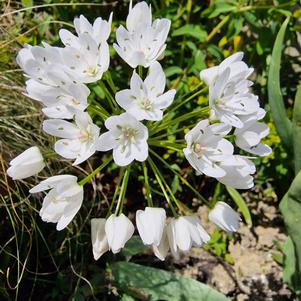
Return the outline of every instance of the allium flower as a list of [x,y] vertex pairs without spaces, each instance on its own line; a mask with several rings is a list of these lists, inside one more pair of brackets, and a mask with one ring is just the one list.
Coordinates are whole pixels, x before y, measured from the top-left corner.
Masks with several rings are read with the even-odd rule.
[[220,202],[217,202],[214,208],[210,211],[209,216],[208,216],[210,221],[214,223],[220,228],[225,231],[230,232],[234,232],[238,231],[239,227],[239,223],[241,219],[238,213],[233,210],[229,205],[223,202],[219,201]]
[[204,229],[201,224],[199,218],[195,216],[182,216],[176,219],[172,218],[167,226],[167,234],[171,251],[174,257],[177,258],[179,257],[179,252],[188,252],[192,246],[200,246],[204,243],[208,242],[210,240],[210,236],[208,234]]
[[201,173],[203,173],[208,176],[215,177],[221,177],[226,175],[226,172],[220,167],[220,163],[225,160],[228,156],[233,154],[233,145],[227,140],[223,138],[231,130],[231,126],[223,123],[214,124],[210,125],[208,119],[201,121],[191,130],[185,135],[185,138],[187,143],[187,147],[183,149],[186,158],[194,169]]
[[108,44],[104,42],[99,45],[97,43],[88,33],[82,33],[78,38],[79,48],[71,47],[66,47],[61,50],[61,54],[63,62],[64,71],[68,73],[76,82],[87,83],[95,82],[101,78],[104,72],[108,70],[110,59],[109,48]]
[[120,214],[119,216],[112,214],[107,220],[105,226],[105,232],[107,237],[109,248],[114,254],[118,253],[124,246],[126,243],[132,236],[134,232],[134,227],[132,223],[124,214]]
[[39,173],[45,166],[45,163],[42,155],[39,149],[40,148],[33,146],[35,147],[31,147],[23,152],[15,158],[10,162],[10,166],[7,171],[7,174],[14,180],[18,180],[26,178],[34,175]]
[[59,35],[62,42],[66,47],[73,47],[79,50],[81,47],[78,35],[79,36],[83,34],[87,34],[99,45],[106,42],[109,37],[111,29],[112,19],[113,14],[111,13],[108,21],[104,20],[100,17],[94,20],[93,26],[82,14],[79,18],[74,18],[74,25],[76,32],[78,36],[75,35],[66,29],[62,29],[59,31]]
[[87,104],[87,98],[91,91],[83,84],[67,83],[62,84],[58,82],[55,86],[47,85],[43,84],[33,79],[31,79],[26,82],[26,87],[27,95],[31,98],[41,102],[45,106],[42,110],[47,117],[54,118],[64,118],[68,119],[72,118],[74,114],[77,110],[82,111],[86,110]]
[[225,185],[233,187],[239,189],[248,189],[254,186],[252,174],[254,174],[256,170],[255,165],[246,157],[237,155],[229,156],[229,157],[220,163],[220,167],[226,172],[226,175],[222,177],[217,177],[217,180]]
[[64,120],[58,119],[51,119],[43,121],[43,130],[47,133],[54,136],[62,138],[56,142],[54,148],[57,153],[63,157],[69,159],[76,159],[72,165],[77,165],[81,163],[86,160],[96,152],[95,145],[99,135],[100,128],[94,124],[91,118],[88,113],[84,112],[77,112],[75,116],[75,124]]
[[260,109],[257,114],[249,115],[241,117],[243,124],[243,128],[237,128],[234,132],[236,145],[243,150],[256,155],[263,156],[269,155],[272,151],[268,145],[260,144],[261,140],[269,134],[269,128],[266,124],[256,121],[263,118],[266,112],[262,109]]
[[136,223],[139,234],[142,240],[145,245],[154,245],[158,247],[160,244],[166,220],[166,211],[162,208],[156,208],[146,207],[144,211],[139,209],[136,213]]
[[108,241],[106,236],[105,229],[106,219],[102,218],[94,218],[92,219],[91,220],[91,235],[93,251],[93,255],[95,260],[98,260],[105,252],[109,250],[109,248]]
[[65,228],[71,221],[79,210],[82,204],[83,198],[83,187],[77,184],[77,177],[70,175],[60,175],[51,177],[41,182],[29,191],[31,193],[35,193],[51,189],[50,190],[44,199],[42,207],[40,211],[40,215],[43,221],[48,222],[57,223],[56,229],[59,231]]
[[127,17],[126,24],[127,30],[123,26],[119,26],[116,33],[117,44],[112,45],[121,58],[133,68],[136,68],[139,64],[145,67],[149,67],[151,63],[163,57],[166,46],[165,42],[170,28],[170,20],[166,19],[157,19],[152,23],[151,7],[145,2],[144,1],[137,3],[132,9],[132,1],[130,4],[129,13]]
[[127,113],[122,113],[121,115],[113,116],[109,117],[105,122],[105,127],[109,130],[100,136],[97,142],[96,146],[96,150],[101,151],[107,151],[113,149],[113,158],[116,164],[120,166],[125,166],[129,164],[134,160],[142,162],[146,160],[148,156],[148,146],[147,142],[148,136],[148,130],[146,126],[145,126],[131,115]]
[[243,52],[237,52],[224,60],[221,64],[217,66],[211,67],[200,72],[200,78],[205,82],[208,87],[215,84],[217,80],[228,67],[230,70],[229,80],[236,82],[246,79],[253,73],[254,69],[247,66],[245,62],[242,61],[244,55]]
[[166,81],[165,75],[159,62],[155,62],[150,65],[149,74],[143,82],[134,70],[131,80],[130,89],[123,90],[116,93],[116,100],[119,105],[138,120],[161,120],[163,115],[162,109],[167,108],[172,102],[176,92],[174,88],[165,93],[164,92]]
[[252,114],[258,111],[259,107],[258,97],[253,94],[249,91],[249,88],[253,83],[246,78],[253,72],[253,68],[250,68],[242,61],[243,53],[239,52],[231,56],[225,60],[218,66],[201,71],[200,76],[206,83],[209,87],[209,105],[212,110],[212,119],[217,119],[223,122],[238,128],[242,128],[243,124],[240,118],[242,116]]

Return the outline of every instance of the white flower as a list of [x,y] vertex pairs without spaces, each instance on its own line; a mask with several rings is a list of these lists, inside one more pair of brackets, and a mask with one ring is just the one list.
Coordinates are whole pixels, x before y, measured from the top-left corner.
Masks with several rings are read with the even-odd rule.
[[96,152],[95,145],[99,135],[100,128],[94,124],[91,118],[88,113],[84,112],[77,112],[75,116],[75,124],[64,120],[58,119],[51,119],[43,121],[43,130],[47,133],[54,136],[62,138],[56,142],[54,148],[57,153],[63,157],[69,159],[76,159],[72,165],[77,165],[81,163],[86,160]]
[[57,223],[56,229],[59,231],[65,228],[71,221],[79,210],[82,204],[83,198],[83,187],[77,184],[77,177],[70,175],[60,175],[51,177],[41,182],[29,191],[31,193],[35,193],[51,189],[50,190],[44,199],[42,207],[40,211],[40,215],[43,221],[48,222]]
[[129,164],[134,160],[142,162],[146,160],[148,156],[148,146],[147,142],[148,136],[148,131],[147,127],[140,122],[136,120],[133,116],[127,113],[122,113],[121,115],[113,116],[109,117],[105,122],[105,126],[109,131],[101,135],[98,140],[96,144],[96,150],[101,151],[107,151],[113,149],[113,158],[116,164],[120,166],[125,166]]
[[105,232],[107,237],[109,248],[114,254],[118,253],[124,246],[126,243],[132,236],[134,232],[134,227],[132,223],[124,214],[120,214],[119,216],[112,214],[107,220],[105,226]]
[[242,116],[252,114],[258,111],[259,107],[258,97],[253,94],[249,91],[249,88],[253,83],[247,79],[253,71],[253,68],[249,68],[245,63],[241,61],[243,57],[243,53],[239,52],[225,59],[220,65],[201,71],[200,76],[206,83],[209,87],[209,105],[212,110],[212,119],[218,119],[223,122],[238,128],[242,128],[243,124],[240,118]]
[[223,202],[219,201],[220,202],[217,202],[214,208],[210,211],[209,216],[208,215],[210,221],[214,223],[220,228],[225,231],[230,232],[234,232],[238,231],[239,227],[239,223],[241,219],[238,213],[233,210],[229,205]]
[[82,111],[86,110],[87,104],[87,98],[91,91],[83,84],[67,83],[62,84],[58,83],[58,84],[54,86],[48,85],[43,84],[33,79],[31,79],[26,82],[26,86],[27,96],[42,103],[46,107],[42,109],[42,110],[47,117],[54,118],[64,118],[68,119],[72,118],[74,114],[77,110]]
[[167,256],[169,249],[169,243],[167,235],[167,227],[165,226],[163,230],[162,237],[159,245],[158,246],[154,245],[152,245],[152,248],[155,255],[158,258],[162,261],[164,261],[166,256]]
[[19,155],[10,162],[10,166],[7,171],[7,174],[14,180],[18,180],[26,178],[34,175],[39,173],[45,166],[45,163],[42,155],[38,147],[30,147],[30,148],[26,150]]
[[138,120],[161,120],[163,115],[162,109],[167,108],[173,101],[176,91],[173,89],[165,93],[164,92],[166,81],[165,75],[159,62],[155,62],[150,65],[149,74],[143,82],[134,70],[131,80],[130,89],[123,90],[116,93],[116,100],[119,105]]
[[105,229],[106,219],[102,218],[95,218],[91,219],[91,235],[93,251],[93,255],[95,260],[98,260],[105,252],[109,250],[108,241],[106,236]]
[[266,112],[262,109],[260,109],[257,114],[249,115],[241,117],[243,124],[243,128],[237,128],[234,132],[236,145],[243,150],[256,155],[263,156],[269,155],[272,151],[270,147],[267,145],[260,143],[262,138],[266,137],[269,133],[269,128],[266,124],[256,121],[263,118]]
[[145,245],[154,245],[158,247],[160,244],[166,220],[166,214],[164,208],[156,208],[146,207],[144,211],[139,209],[136,213],[136,223],[139,234],[142,240]]
[[199,218],[195,216],[182,216],[176,219],[172,218],[167,226],[167,234],[171,251],[174,257],[177,258],[179,257],[179,252],[188,252],[192,246],[200,246],[204,243],[208,242],[210,240],[210,236],[208,234],[204,229],[201,224]]
[[152,62],[158,60],[163,57],[166,46],[165,42],[170,28],[170,20],[166,19],[157,19],[152,23],[151,7],[145,2],[143,1],[138,3],[132,8],[132,1],[130,4],[129,13],[127,17],[126,24],[127,30],[123,26],[119,26],[116,33],[117,44],[112,45],[121,58],[133,68],[136,68],[139,64],[145,67],[149,67]]
[[183,151],[187,160],[188,160],[192,167],[200,173],[203,173],[208,176],[215,177],[221,177],[226,175],[226,172],[220,167],[220,163],[228,157],[228,156],[233,154],[233,145],[227,140],[223,138],[231,130],[231,126],[221,123],[210,125],[208,119],[201,121],[191,130],[185,135],[187,146]]
[[78,48],[72,47],[66,47],[61,50],[61,54],[62,58],[64,71],[68,73],[76,82],[87,83],[91,83],[96,81],[100,79],[105,71],[108,69],[110,60],[109,48],[108,44],[104,42],[99,45],[97,43],[88,33],[83,33],[78,38],[78,42],[79,44]]
[[220,163],[220,167],[226,172],[226,175],[221,177],[216,177],[218,181],[225,185],[233,187],[239,189],[248,189],[254,186],[252,174],[254,174],[256,170],[255,165],[246,157],[237,155],[229,156],[229,157]]
[[[74,18],[74,25],[77,35],[79,36],[83,34],[89,34],[98,45],[102,43],[106,42],[109,37],[111,29],[112,19],[112,13],[111,13],[108,21],[104,20],[100,17],[94,20],[93,26],[82,14],[79,18]],[[66,29],[62,29],[59,31],[59,35],[62,42],[66,47],[73,47],[79,49],[81,48],[79,38]]]
[[200,73],[200,77],[206,84],[208,86],[215,84],[216,80],[222,75],[223,71],[224,71],[228,68],[230,69],[230,73],[229,78],[232,81],[236,81],[243,80],[247,78],[252,74],[254,70],[253,68],[249,68],[242,60],[243,56],[244,56],[243,52],[238,52],[234,54],[225,59],[219,66],[215,66],[201,71]]

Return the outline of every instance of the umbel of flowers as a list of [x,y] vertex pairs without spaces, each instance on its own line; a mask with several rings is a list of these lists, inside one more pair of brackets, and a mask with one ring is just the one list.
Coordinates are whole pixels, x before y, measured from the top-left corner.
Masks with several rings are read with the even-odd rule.
[[[227,57],[220,65],[200,71],[200,78],[208,87],[208,107],[195,109],[183,115],[177,114],[179,108],[190,100],[190,96],[177,98],[175,89],[166,90],[166,78],[159,60],[163,59],[170,23],[167,19],[152,20],[151,7],[145,2],[139,2],[134,6],[130,5],[125,27],[119,26],[116,31],[117,42],[112,46],[123,61],[133,68],[128,89],[117,91],[109,72],[110,58],[108,39],[111,31],[112,13],[107,21],[99,17],[91,25],[83,15],[74,20],[75,33],[61,28],[59,35],[64,47],[53,47],[45,43],[40,46],[26,46],[18,53],[17,60],[26,77],[26,96],[40,102],[46,118],[43,123],[43,130],[48,134],[59,138],[54,145],[54,151],[60,156],[73,161],[72,165],[78,165],[93,155],[103,157],[101,152],[109,152],[102,164],[86,177],[79,181],[75,175],[56,175],[43,180],[31,189],[29,193],[46,192],[40,212],[43,221],[55,223],[58,231],[66,228],[80,209],[84,198],[84,185],[113,160],[121,169],[115,195],[108,210],[107,217],[96,217],[91,220],[91,234],[94,258],[97,259],[108,250],[118,253],[135,232],[133,222],[123,213],[123,201],[125,197],[132,164],[141,164],[145,183],[146,197],[148,206],[136,212],[136,226],[143,243],[150,246],[159,259],[164,260],[169,250],[177,259],[182,252],[188,252],[192,246],[201,246],[211,238],[203,228],[199,217],[185,212],[159,169],[162,164],[179,176],[185,185],[202,198],[198,191],[185,179],[171,167],[170,163],[156,153],[158,148],[164,148],[183,153],[197,174],[212,177],[225,185],[240,189],[249,189],[254,185],[252,176],[255,172],[254,155],[267,156],[272,150],[266,145],[261,143],[261,139],[268,135],[269,129],[261,120],[266,113],[259,105],[258,97],[252,93],[249,77],[253,71],[242,61],[244,53],[240,52]],[[28,149],[11,161],[7,172],[15,181],[38,174],[45,166],[44,157],[37,146]],[[239,229],[240,216],[226,203],[218,202],[209,214],[209,220],[225,231],[233,232]],[[150,169],[169,206],[172,217],[167,217],[165,209],[153,206],[152,191],[149,181]],[[87,101],[90,91],[87,84],[96,82],[102,86],[106,95],[106,104]],[[176,134],[179,140],[168,141],[167,129],[174,124],[181,124]],[[202,94],[205,89],[198,89],[194,95]],[[170,113],[177,115],[170,119]]]

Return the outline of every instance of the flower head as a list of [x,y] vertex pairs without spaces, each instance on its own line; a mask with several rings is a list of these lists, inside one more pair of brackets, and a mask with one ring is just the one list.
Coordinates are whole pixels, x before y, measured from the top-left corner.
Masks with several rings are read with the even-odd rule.
[[146,207],[144,211],[139,209],[136,213],[136,223],[139,234],[144,244],[149,245],[153,245],[158,247],[160,244],[164,229],[166,220],[166,214],[164,208],[158,208]]
[[75,124],[64,120],[58,119],[51,119],[43,121],[43,130],[47,133],[54,136],[62,138],[56,142],[54,148],[57,153],[63,157],[69,159],[76,159],[72,165],[77,165],[81,163],[86,160],[96,152],[95,145],[99,135],[100,128],[94,124],[91,118],[88,113],[84,112],[77,112],[75,116]]
[[123,90],[116,93],[116,100],[119,105],[138,120],[161,120],[163,115],[162,109],[167,108],[173,101],[176,91],[173,89],[165,93],[164,92],[166,80],[165,75],[160,64],[157,61],[151,64],[149,70],[149,74],[143,82],[134,70],[132,77],[130,89]]
[[35,193],[51,189],[50,190],[44,199],[42,207],[40,211],[40,215],[43,221],[48,222],[57,223],[56,229],[61,230],[65,228],[71,221],[79,210],[82,204],[83,198],[83,187],[77,184],[77,177],[70,175],[60,175],[51,177],[41,182],[29,191],[31,193]]
[[185,138],[187,143],[187,147],[183,149],[186,158],[195,170],[208,176],[215,177],[221,177],[226,175],[226,172],[220,167],[220,163],[228,157],[228,156],[233,154],[233,145],[227,140],[223,138],[231,130],[231,126],[222,123],[210,125],[208,120],[202,120],[191,130],[185,135]]
[[167,226],[167,233],[170,249],[175,258],[179,258],[179,252],[188,252],[192,246],[200,246],[204,243],[208,242],[210,238],[208,234],[204,229],[201,224],[199,218],[195,216],[182,216],[176,219],[171,219]]
[[33,146],[35,147],[31,147],[23,152],[15,158],[10,162],[10,166],[7,171],[7,174],[14,180],[18,180],[26,178],[34,175],[39,173],[45,166],[45,163],[42,155],[39,149],[40,148]]
[[134,160],[140,161],[141,162],[145,161],[148,156],[148,146],[147,142],[148,136],[148,130],[146,126],[145,126],[134,117],[127,113],[122,113],[121,115],[108,117],[105,122],[105,126],[109,131],[100,136],[98,140],[96,145],[96,149],[100,151],[107,151],[113,149],[113,157],[116,164],[120,166],[125,166],[129,164]]
[[109,250],[108,241],[106,236],[105,229],[106,219],[102,218],[95,218],[91,219],[91,235],[93,251],[93,255],[95,260],[98,260],[105,252]]
[[214,223],[220,228],[225,231],[230,232],[234,232],[238,231],[239,227],[239,223],[241,219],[238,213],[233,210],[229,205],[223,202],[219,201],[220,202],[217,202],[214,208],[210,211],[209,216],[208,216],[210,221]]
[[241,117],[241,119],[243,122],[243,128],[236,128],[234,132],[235,138],[235,142],[238,147],[250,153],[261,156],[265,156],[270,154],[272,150],[269,146],[261,143],[261,140],[269,134],[269,127],[263,123],[257,121],[264,117],[265,113],[264,109],[259,109],[258,113]]
[[134,232],[134,227],[132,223],[124,214],[120,214],[119,216],[112,214],[107,220],[105,226],[105,232],[107,237],[109,248],[114,254],[118,253],[124,246],[126,243],[132,236]]
[[143,1],[138,3],[133,8],[131,2],[128,16],[126,22],[127,30],[123,26],[119,26],[116,33],[117,44],[112,45],[121,58],[133,68],[136,68],[139,64],[145,67],[149,67],[151,63],[161,58],[164,54],[166,46],[165,42],[170,28],[170,21],[167,19],[157,19],[152,23],[152,19],[151,8]]

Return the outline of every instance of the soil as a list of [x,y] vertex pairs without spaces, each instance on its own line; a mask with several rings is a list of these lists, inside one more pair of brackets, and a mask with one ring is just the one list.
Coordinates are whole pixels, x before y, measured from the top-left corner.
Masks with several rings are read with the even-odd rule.
[[[249,198],[248,204],[251,209],[253,224],[251,228],[242,222],[239,232],[234,235],[228,246],[228,250],[234,262],[232,266],[201,248],[194,248],[189,254],[185,255],[178,261],[173,261],[173,267],[174,271],[185,276],[191,277],[209,285],[227,296],[230,300],[239,301],[286,301],[293,300],[293,296],[287,286],[282,280],[282,268],[272,257],[273,253],[280,254],[276,247],[275,241],[281,244],[286,240],[285,230],[280,215],[277,210],[278,206],[276,198],[272,198],[262,201],[251,201],[252,195],[249,194],[244,196]],[[204,226],[209,233],[214,232],[214,227],[208,220],[208,210],[207,206],[201,206],[198,211],[199,215],[203,222]]]

